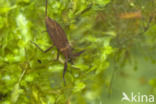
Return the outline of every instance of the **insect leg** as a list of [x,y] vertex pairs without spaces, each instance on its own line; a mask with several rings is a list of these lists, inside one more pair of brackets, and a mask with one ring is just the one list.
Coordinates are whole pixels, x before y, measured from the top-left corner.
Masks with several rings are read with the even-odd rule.
[[59,59],[59,53],[60,55],[59,51],[57,51],[57,54],[56,61],[60,60]]
[[67,70],[67,65],[68,59],[67,56],[64,64],[64,66],[63,77],[64,85],[66,85],[65,76],[65,74]]
[[77,56],[79,56],[86,51],[84,50],[81,51],[74,54],[75,58]]
[[32,41],[30,42],[33,44],[38,48],[40,48],[38,49],[44,53],[48,52],[52,47],[53,49],[53,46],[52,46],[45,50],[42,50],[37,44]]

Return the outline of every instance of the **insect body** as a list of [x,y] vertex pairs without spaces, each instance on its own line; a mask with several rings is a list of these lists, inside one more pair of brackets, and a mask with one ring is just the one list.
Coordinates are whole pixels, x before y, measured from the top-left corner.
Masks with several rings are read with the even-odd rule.
[[[45,19],[47,31],[53,43],[56,47],[58,50],[58,55],[59,55],[59,52],[61,52],[65,57],[64,71],[63,74],[64,84],[65,82],[64,76],[67,68],[67,64],[68,60],[71,60],[73,56],[72,54],[72,50],[70,45],[69,44],[68,39],[67,41],[66,35],[64,31],[58,23],[51,19],[47,16],[46,17],[46,21]],[[58,57],[60,57],[58,56],[56,56]]]
[[72,58],[72,50],[70,45],[66,37],[66,35],[64,31],[58,23],[51,19],[47,16],[46,19],[46,25],[47,31],[53,43],[57,48],[59,52],[60,52],[67,58]]
[[59,52],[62,53],[65,58],[64,68],[63,75],[64,85],[65,83],[65,78],[64,78],[66,70],[67,70],[67,63],[68,61],[72,62],[72,60],[75,56],[79,56],[83,51],[79,52],[75,54],[72,53],[72,49],[67,39],[66,35],[64,31],[58,23],[50,18],[50,17],[47,16],[47,0],[46,1],[46,7],[45,16],[46,14],[45,22],[47,31],[53,43],[56,47],[58,51],[57,60],[59,57]]

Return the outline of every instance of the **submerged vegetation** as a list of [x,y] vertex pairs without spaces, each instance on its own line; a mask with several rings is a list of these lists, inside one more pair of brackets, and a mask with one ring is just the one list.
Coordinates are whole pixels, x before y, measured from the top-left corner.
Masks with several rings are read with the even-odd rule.
[[[52,43],[47,32],[43,32],[46,30],[45,21],[45,0],[0,0],[0,104],[102,104],[108,100],[108,104],[120,104],[121,95],[123,90],[130,91],[124,88],[124,87],[128,81],[129,85],[134,85],[133,81],[130,82],[131,78],[147,88],[149,92],[144,92],[156,95],[156,69],[155,71],[156,63],[156,7],[155,9],[156,1],[154,0],[48,0],[48,16],[59,23],[65,31],[70,44],[74,50],[75,53],[85,49],[85,52],[73,60],[73,64],[68,63],[68,69],[65,77],[66,81],[66,85],[64,87],[62,76],[65,58],[61,55],[60,59],[56,62],[57,52],[56,46],[46,53],[42,53],[38,48],[34,46],[31,42],[32,41],[39,45],[44,51],[52,45]],[[137,86],[143,92],[147,90]],[[119,78],[128,80],[126,82],[122,80],[119,80]],[[135,77],[135,73],[137,73],[137,77]],[[114,103],[112,101],[118,102]]]

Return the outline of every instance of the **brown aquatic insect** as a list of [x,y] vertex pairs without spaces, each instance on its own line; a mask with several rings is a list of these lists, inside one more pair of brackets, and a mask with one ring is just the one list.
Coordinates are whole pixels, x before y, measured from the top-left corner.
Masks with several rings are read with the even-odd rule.
[[[49,17],[47,15],[47,0],[46,1],[45,8],[46,6],[45,13],[46,17],[45,18],[46,30],[47,28],[46,32],[47,31],[52,41],[54,46],[56,46],[58,52],[57,53],[57,61],[59,58],[59,53],[62,53],[65,58],[64,68],[63,75],[64,85],[65,83],[65,75],[67,68],[67,63],[70,62],[72,63],[72,59],[76,56],[78,56],[85,51],[81,51],[79,52],[74,54],[72,53],[72,49],[68,41],[65,33],[61,26],[55,21]],[[49,48],[45,51],[43,52],[46,52],[50,50],[53,46]],[[38,48],[42,51],[41,48],[34,43]]]

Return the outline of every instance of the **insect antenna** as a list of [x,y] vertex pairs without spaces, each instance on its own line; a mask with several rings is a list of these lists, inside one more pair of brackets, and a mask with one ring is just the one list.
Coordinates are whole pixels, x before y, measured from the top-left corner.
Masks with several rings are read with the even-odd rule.
[[48,1],[46,0],[45,5],[46,9],[45,7],[45,16],[47,16],[47,5]]

